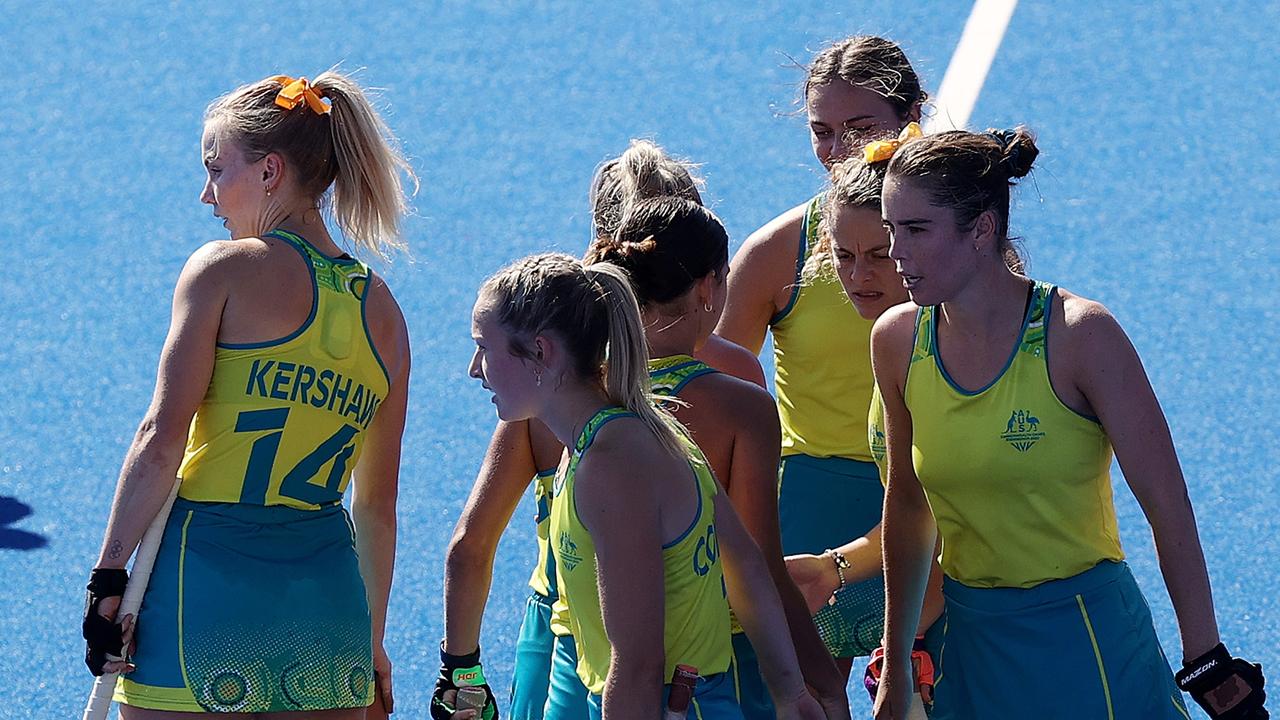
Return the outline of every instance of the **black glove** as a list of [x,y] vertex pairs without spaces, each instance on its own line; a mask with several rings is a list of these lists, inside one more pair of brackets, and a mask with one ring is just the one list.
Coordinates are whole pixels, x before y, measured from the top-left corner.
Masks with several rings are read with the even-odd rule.
[[442,641],[441,646],[441,670],[431,699],[430,710],[433,720],[449,720],[457,710],[455,702],[446,703],[443,696],[446,691],[467,687],[478,687],[483,689],[487,696],[484,707],[479,716],[480,720],[498,720],[499,713],[492,691],[485,679],[480,661],[480,649],[478,648],[471,654],[459,656],[449,654],[444,651]]
[[1238,658],[1233,658],[1223,644],[1219,644],[1205,654],[1185,664],[1175,677],[1178,687],[1189,694],[1213,720],[1266,720],[1270,717],[1264,707],[1265,697],[1262,667]]
[[82,633],[86,643],[85,662],[93,675],[101,676],[109,654],[116,659],[123,657],[122,626],[99,615],[98,608],[104,598],[122,596],[128,580],[127,570],[120,568],[97,568],[92,571],[86,594],[86,606],[82,626]]

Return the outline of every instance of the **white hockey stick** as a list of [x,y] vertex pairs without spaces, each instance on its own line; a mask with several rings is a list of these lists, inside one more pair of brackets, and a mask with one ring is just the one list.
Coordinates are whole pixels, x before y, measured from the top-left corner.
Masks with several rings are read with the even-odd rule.
[[[173,487],[161,509],[148,527],[136,551],[129,579],[117,615],[119,619],[131,614],[136,617],[151,574],[165,526],[178,491],[179,483],[176,479]],[[109,673],[97,677],[82,716],[82,720],[105,720],[110,710],[118,673]]]

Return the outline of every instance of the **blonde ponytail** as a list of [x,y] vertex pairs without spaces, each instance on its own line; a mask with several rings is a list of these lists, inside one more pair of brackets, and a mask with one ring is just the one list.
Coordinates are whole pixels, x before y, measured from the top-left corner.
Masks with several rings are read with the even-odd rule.
[[601,299],[608,313],[608,342],[606,351],[603,377],[606,394],[612,402],[622,405],[641,419],[668,452],[679,457],[686,453],[674,427],[676,422],[673,416],[658,406],[652,393],[648,368],[648,353],[638,302],[625,272],[621,267],[607,262],[585,266],[586,277],[599,286]]
[[650,140],[633,140],[621,156],[604,162],[598,167],[592,182],[589,197],[593,221],[595,238],[611,236],[617,229],[629,206],[638,200],[664,196],[677,196],[702,205],[698,187],[701,181],[693,174],[697,166],[672,157],[662,148]]
[[613,263],[597,263],[586,268],[578,259],[562,253],[547,253],[518,260],[486,280],[479,293],[491,303],[498,322],[512,334],[508,350],[518,357],[534,359],[533,338],[544,333],[554,333],[563,343],[572,362],[571,372],[584,381],[599,383],[609,400],[638,415],[666,450],[682,458],[687,455],[675,417],[655,404],[657,399],[650,391],[647,348],[638,302],[624,270]]
[[[254,161],[274,151],[285,158],[301,190],[323,207],[330,200],[329,208],[342,234],[360,249],[368,249],[386,259],[390,250],[406,248],[399,236],[400,222],[408,208],[399,173],[409,176],[417,190],[417,177],[396,147],[395,139],[357,84],[346,76],[330,70],[317,77],[314,83],[301,83],[314,100],[285,106],[276,103],[280,92],[293,78],[278,75],[240,87],[211,103],[205,113],[206,122],[217,123],[218,131],[242,145],[248,157]],[[321,97],[329,101],[327,111],[321,103]]]
[[332,104],[330,131],[337,168],[333,185],[332,214],[342,233],[359,247],[370,250],[386,259],[390,250],[404,250],[406,246],[399,236],[400,221],[407,212],[407,203],[401,180],[401,172],[413,180],[415,193],[418,186],[417,179],[408,163],[396,147],[394,136],[356,83],[345,75],[330,71],[317,76],[314,85]]

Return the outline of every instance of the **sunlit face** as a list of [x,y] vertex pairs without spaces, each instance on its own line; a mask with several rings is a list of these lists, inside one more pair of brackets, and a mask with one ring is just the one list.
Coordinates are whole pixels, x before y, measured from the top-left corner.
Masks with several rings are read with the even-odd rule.
[[505,421],[517,421],[534,417],[537,410],[538,371],[533,362],[514,354],[509,350],[512,336],[497,320],[490,301],[482,296],[473,308],[472,333],[476,346],[468,371],[470,377],[481,380],[483,387],[493,393],[492,402],[496,405],[498,417]]
[[908,294],[889,256],[890,240],[880,214],[875,208],[844,206],[835,211],[831,228],[836,269],[842,286],[857,311],[864,319],[875,319],[890,307],[908,301]]
[[834,81],[809,88],[806,103],[812,145],[816,156],[828,171],[837,162],[872,139],[897,132],[906,122],[884,98],[872,91],[841,80]]
[[207,172],[206,182],[200,196],[201,203],[212,205],[215,217],[221,218],[232,239],[257,236],[260,232],[261,219],[264,215],[266,187],[263,177],[265,158],[250,163],[240,143],[221,137],[215,123],[206,123],[201,143],[203,161]]
[[974,245],[973,231],[964,232],[957,224],[953,209],[930,204],[927,187],[912,178],[897,179],[891,175],[885,181],[882,196],[882,215],[884,224],[890,234],[890,256],[912,301],[921,306],[936,305],[954,297],[976,271],[979,254]]

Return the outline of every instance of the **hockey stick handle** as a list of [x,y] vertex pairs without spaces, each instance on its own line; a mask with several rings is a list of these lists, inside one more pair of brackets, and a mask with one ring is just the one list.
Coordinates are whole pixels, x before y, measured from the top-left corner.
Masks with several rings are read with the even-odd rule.
[[[119,619],[131,614],[136,617],[146,590],[168,519],[179,488],[179,481],[175,479],[173,486],[164,504],[146,530],[136,552],[129,579],[117,615]],[[97,677],[82,716],[82,720],[105,720],[110,710],[118,673],[109,673]]]

